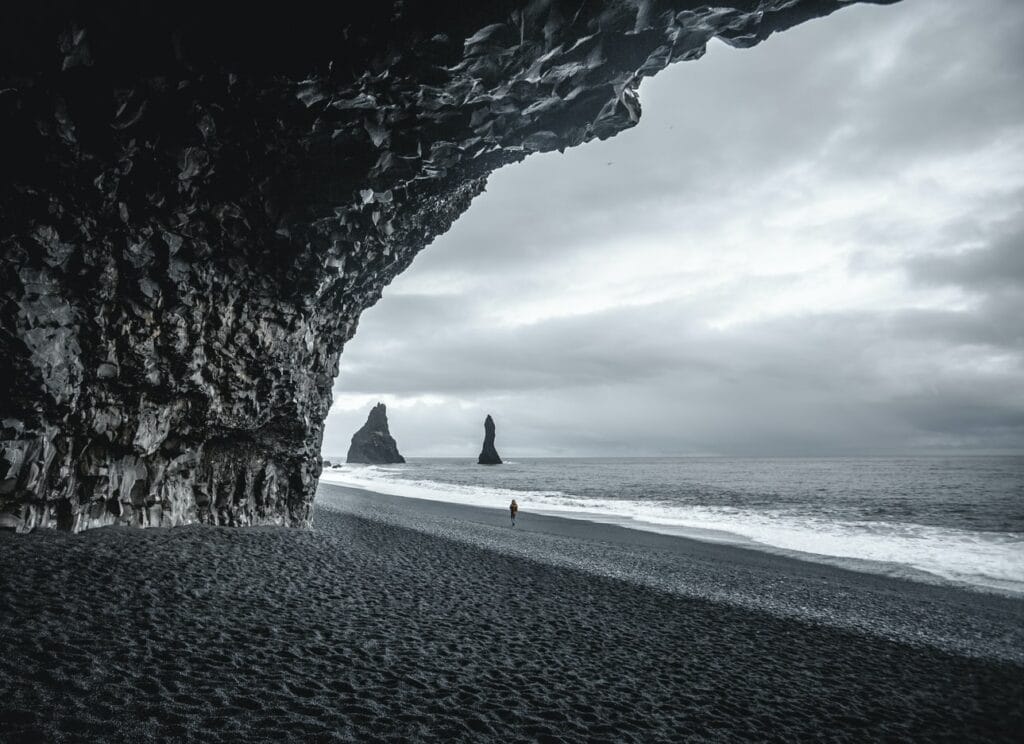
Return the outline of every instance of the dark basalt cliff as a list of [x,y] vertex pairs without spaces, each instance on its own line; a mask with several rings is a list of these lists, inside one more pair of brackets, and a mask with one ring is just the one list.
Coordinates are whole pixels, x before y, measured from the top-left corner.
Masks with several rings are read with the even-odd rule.
[[488,414],[484,423],[485,434],[481,452],[478,458],[478,464],[485,465],[493,465],[502,464],[502,461],[495,447],[495,440],[496,428],[492,417]]
[[364,425],[353,435],[347,457],[347,463],[378,464],[406,463],[399,451],[396,443],[389,430],[386,407],[382,402],[372,408]]
[[638,122],[637,84],[675,60],[697,59],[714,35],[738,47],[756,44],[773,32],[847,5],[843,0],[735,0],[714,5],[668,0],[508,0],[474,2],[295,3],[276,11],[222,3],[90,2],[5,3],[0,24],[0,523],[25,531],[40,526],[77,530],[114,523],[144,526],[188,523],[308,525],[320,462],[321,434],[342,347],[355,331],[360,312],[378,300],[383,287],[468,207],[494,169],[529,155],[612,135]]

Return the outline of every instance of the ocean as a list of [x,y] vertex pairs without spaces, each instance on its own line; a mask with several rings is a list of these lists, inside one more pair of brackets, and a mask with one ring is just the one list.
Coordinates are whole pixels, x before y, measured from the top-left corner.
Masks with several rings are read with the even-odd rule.
[[463,459],[411,459],[407,465],[342,465],[325,469],[320,480],[395,495],[505,509],[514,497],[524,520],[533,512],[614,524],[626,527],[721,542],[846,566],[858,570],[1024,595],[1024,457],[830,458],[718,458],[514,459],[501,466],[485,467]]

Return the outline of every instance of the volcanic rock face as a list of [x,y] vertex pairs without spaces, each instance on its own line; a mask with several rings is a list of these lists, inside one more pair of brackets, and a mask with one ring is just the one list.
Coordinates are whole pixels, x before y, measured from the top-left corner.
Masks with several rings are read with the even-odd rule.
[[495,446],[495,425],[492,418],[489,414],[485,419],[484,426],[485,434],[482,449],[478,459],[478,464],[485,465],[493,465],[502,464],[502,461],[497,452]]
[[390,433],[387,420],[386,407],[383,403],[379,403],[371,409],[366,423],[353,436],[347,456],[347,463],[384,464],[405,463],[405,459],[399,453],[396,442]]
[[25,530],[40,526],[77,530],[115,523],[141,526],[189,523],[308,525],[320,462],[321,434],[342,347],[386,284],[468,207],[494,169],[535,152],[567,148],[633,126],[638,118],[637,84],[673,61],[699,58],[712,36],[737,46],[753,46],[773,32],[847,5],[846,0],[732,0],[711,6],[680,0],[510,0],[482,3],[290,3],[288,21],[256,4],[237,14],[225,3],[84,3],[55,1],[4,6],[0,35],[0,523]]

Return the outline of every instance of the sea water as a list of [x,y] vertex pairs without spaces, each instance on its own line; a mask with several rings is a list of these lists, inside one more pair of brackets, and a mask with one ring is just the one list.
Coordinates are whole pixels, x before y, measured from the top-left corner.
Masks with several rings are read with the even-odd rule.
[[344,465],[325,469],[321,480],[395,495],[505,509],[514,497],[525,519],[532,512],[615,524],[632,528],[729,543],[918,580],[941,580],[1013,594],[1024,594],[1024,457],[964,457],[760,459],[746,458],[517,459],[495,467],[477,466],[473,460],[413,458],[408,464],[381,466]]

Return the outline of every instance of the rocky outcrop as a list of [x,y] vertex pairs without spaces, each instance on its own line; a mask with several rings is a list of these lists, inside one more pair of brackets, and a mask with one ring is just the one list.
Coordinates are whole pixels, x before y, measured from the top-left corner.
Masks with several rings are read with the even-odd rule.
[[405,463],[405,460],[399,452],[396,443],[389,430],[386,407],[382,402],[372,408],[364,425],[353,435],[347,457],[347,463],[378,464],[386,464]]
[[502,464],[502,461],[497,452],[495,446],[495,438],[496,428],[492,417],[488,414],[484,423],[485,435],[481,452],[478,458],[478,464],[485,465],[493,465]]
[[614,134],[638,122],[638,82],[674,61],[698,59],[712,37],[749,47],[776,31],[849,4],[846,0],[733,0],[712,6],[679,0],[504,0],[497,2],[290,3],[284,20],[275,6],[248,5],[239,13],[228,3],[83,3],[55,0],[11,6],[0,25],[0,375],[0,523],[25,531],[38,526],[77,530],[104,525],[251,524],[308,525],[320,466],[320,442],[341,350],[384,287],[467,208],[493,170],[537,152],[562,149]]

